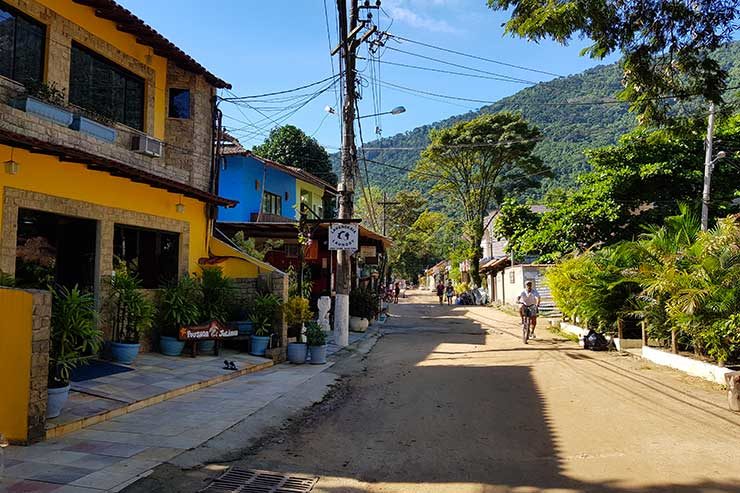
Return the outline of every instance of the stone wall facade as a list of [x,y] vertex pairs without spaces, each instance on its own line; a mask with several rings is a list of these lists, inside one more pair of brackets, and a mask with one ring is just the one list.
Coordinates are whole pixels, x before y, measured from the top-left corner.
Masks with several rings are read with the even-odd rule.
[[51,293],[47,291],[31,290],[33,297],[32,353],[29,396],[28,419],[28,442],[31,443],[43,440],[45,435],[49,357],[50,341],[51,308],[52,304]]
[[[11,275],[15,274],[16,251],[19,209],[24,208],[54,213],[69,216],[97,220],[97,232],[95,290],[100,308],[103,288],[101,281],[112,274],[114,265],[114,227],[116,223],[140,227],[179,233],[179,271],[181,276],[188,272],[188,266],[190,239],[190,224],[186,221],[180,221],[124,209],[112,208],[92,203],[74,200],[23,190],[6,187],[4,191],[3,213],[0,243],[0,271]],[[107,329],[103,326],[108,337]]]
[[[154,63],[144,63],[34,0],[4,0],[10,5],[46,25],[46,83],[52,83],[68,97],[70,81],[71,49],[73,41],[82,45],[145,80],[144,127],[142,131],[119,124],[114,125],[117,131],[116,142],[110,143],[65,127],[9,106],[11,100],[24,94],[25,87],[0,76],[0,104],[0,129],[17,133],[55,144],[81,150],[92,154],[121,162],[156,175],[208,191],[212,161],[212,107],[215,90],[203,77],[178,68],[167,60],[166,77],[172,77],[172,84],[168,79],[164,87],[160,87]],[[167,119],[169,87],[182,88],[183,81],[187,81],[186,88],[191,89],[192,109],[190,120]],[[164,119],[165,138],[161,157],[157,158],[136,153],[131,150],[133,135],[154,135],[156,124]],[[159,92],[159,98],[164,98],[164,115],[155,103],[155,95]],[[111,22],[100,18],[98,22]]]

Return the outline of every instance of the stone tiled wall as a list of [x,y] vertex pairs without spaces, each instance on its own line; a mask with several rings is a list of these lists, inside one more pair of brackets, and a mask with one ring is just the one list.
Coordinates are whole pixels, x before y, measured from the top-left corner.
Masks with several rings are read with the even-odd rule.
[[110,143],[51,122],[8,106],[10,101],[24,92],[23,86],[0,76],[0,104],[0,124],[0,128],[56,144],[83,150],[97,156],[113,159],[172,180],[192,185],[202,190],[208,190],[212,154],[211,139],[212,116],[211,105],[215,90],[202,76],[187,72],[168,62],[167,76],[174,78],[163,87],[157,87],[155,69],[131,56],[46,7],[33,0],[3,0],[47,25],[46,82],[54,84],[68,95],[72,41],[77,42],[146,80],[144,134],[154,135],[155,117],[164,119],[167,115],[156,115],[155,94],[159,91],[164,92],[160,96],[167,99],[168,87],[181,87],[185,81],[191,90],[193,103],[191,120],[165,119],[165,142],[162,157],[155,158],[131,152],[131,136],[143,134],[139,131],[120,124],[115,124],[118,134],[116,143]]
[[190,90],[191,99],[190,103],[191,119],[168,118],[165,129],[167,147],[166,164],[170,167],[190,172],[190,184],[200,189],[208,189],[210,180],[210,169],[212,151],[211,147],[212,139],[212,101],[216,91],[201,77],[177,67],[173,62],[168,62],[168,70],[167,75],[168,87],[173,88]]
[[35,442],[43,440],[45,432],[47,401],[48,367],[49,363],[51,310],[51,295],[48,291],[32,290],[33,298],[32,352],[28,415],[28,442]]

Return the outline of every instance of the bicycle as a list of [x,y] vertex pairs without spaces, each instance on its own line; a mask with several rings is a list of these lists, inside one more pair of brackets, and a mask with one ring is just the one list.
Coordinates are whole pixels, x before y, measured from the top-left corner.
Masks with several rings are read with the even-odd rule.
[[524,305],[523,311],[522,330],[522,339],[524,344],[527,344],[531,334],[531,319],[533,315],[532,305]]

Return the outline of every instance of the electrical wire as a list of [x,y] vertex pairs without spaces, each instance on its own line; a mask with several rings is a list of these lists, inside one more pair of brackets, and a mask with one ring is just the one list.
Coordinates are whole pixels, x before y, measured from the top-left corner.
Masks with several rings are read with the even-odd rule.
[[561,77],[563,75],[547,71],[509,63],[476,55],[466,53],[426,43],[407,38],[389,33],[388,36],[403,41],[449,53],[470,58],[518,69],[557,77]]
[[450,66],[488,75],[500,77],[504,80],[508,82],[524,84],[528,85],[533,84],[537,84],[538,82],[518,78],[484,70],[471,67],[423,55],[399,49],[391,46],[387,46],[387,49],[393,51],[416,57]]
[[221,100],[226,101],[239,101],[247,99],[255,99],[294,92],[318,85],[333,79],[337,78],[338,76],[333,74],[333,75],[321,80],[292,89],[268,93],[263,94],[246,96],[226,98],[220,98]]

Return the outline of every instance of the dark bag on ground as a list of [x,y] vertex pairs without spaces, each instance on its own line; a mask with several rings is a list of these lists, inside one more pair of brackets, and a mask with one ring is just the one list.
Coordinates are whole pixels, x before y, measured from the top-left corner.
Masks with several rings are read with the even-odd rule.
[[598,333],[591,329],[588,333],[584,338],[584,349],[588,349],[594,351],[602,351],[608,349],[608,341],[602,334]]

